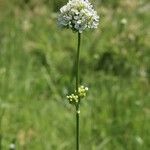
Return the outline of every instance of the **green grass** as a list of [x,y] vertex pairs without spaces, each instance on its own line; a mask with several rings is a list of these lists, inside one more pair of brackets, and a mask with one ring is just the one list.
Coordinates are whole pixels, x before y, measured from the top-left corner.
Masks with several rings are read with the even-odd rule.
[[[12,140],[16,138],[16,145],[18,150],[71,150],[75,149],[75,114],[74,110],[68,103],[65,96],[69,92],[73,90],[75,76],[73,68],[77,39],[77,35],[68,30],[62,30],[58,28],[56,18],[58,9],[67,1],[51,1],[47,0],[38,2],[34,0],[24,1],[12,0],[14,1],[0,0],[0,116],[3,108],[5,111],[1,123],[2,145],[4,150],[8,148]],[[148,150],[150,146],[149,109],[150,105],[150,59],[149,28],[150,18],[148,12],[150,4],[147,0],[140,1],[136,0],[132,2],[118,0],[106,1],[97,1],[93,1],[101,17],[101,22],[99,28],[94,31],[88,31],[83,34],[81,50],[80,72],[81,76],[81,83],[89,86],[89,92],[87,97],[81,106],[81,150]],[[127,18],[127,25],[121,26],[120,22],[122,18]]]

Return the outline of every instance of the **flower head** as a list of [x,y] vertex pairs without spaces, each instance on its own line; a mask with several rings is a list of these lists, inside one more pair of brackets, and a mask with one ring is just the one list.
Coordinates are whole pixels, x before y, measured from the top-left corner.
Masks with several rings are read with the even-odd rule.
[[69,2],[60,9],[60,14],[58,18],[58,22],[60,26],[66,28],[70,28],[74,31],[81,33],[87,28],[97,28],[97,27],[99,23],[99,16],[98,16],[96,11],[94,10],[92,5],[91,4],[88,0],[69,0]]

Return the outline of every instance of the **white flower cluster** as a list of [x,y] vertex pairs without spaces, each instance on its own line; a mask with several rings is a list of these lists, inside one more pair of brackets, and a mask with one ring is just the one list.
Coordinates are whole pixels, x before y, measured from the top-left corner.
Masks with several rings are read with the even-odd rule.
[[98,16],[96,11],[94,10],[92,5],[91,4],[88,0],[69,0],[69,2],[64,6],[60,9],[60,14],[58,18],[58,22],[60,26],[66,28],[70,28],[74,31],[81,33],[87,28],[97,28],[97,27],[99,23],[99,16]]

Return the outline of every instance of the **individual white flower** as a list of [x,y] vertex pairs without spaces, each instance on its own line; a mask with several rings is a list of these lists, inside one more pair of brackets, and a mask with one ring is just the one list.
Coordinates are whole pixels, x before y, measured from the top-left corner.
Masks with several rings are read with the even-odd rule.
[[98,16],[96,11],[94,10],[92,5],[91,4],[88,0],[69,0],[69,2],[60,9],[60,14],[58,18],[58,22],[60,26],[66,28],[70,28],[74,31],[81,33],[87,28],[97,28],[97,27],[99,23],[99,16]]

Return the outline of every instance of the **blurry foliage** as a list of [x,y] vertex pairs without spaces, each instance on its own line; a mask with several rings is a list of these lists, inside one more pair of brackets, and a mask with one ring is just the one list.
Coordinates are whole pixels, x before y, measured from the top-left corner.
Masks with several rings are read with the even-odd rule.
[[98,0],[100,1],[96,0],[99,2],[104,5],[114,7],[112,8],[117,8],[115,7],[119,6],[119,4],[120,0]]
[[[3,136],[2,146],[7,150],[10,143],[15,137],[16,141],[17,149],[50,150],[50,149],[69,150],[74,148],[74,132],[73,111],[65,98],[66,94],[74,90],[74,71],[73,67],[75,62],[73,62],[75,53],[76,39],[76,35],[68,30],[61,30],[57,25],[57,13],[60,7],[68,1],[66,0],[4,0],[0,0],[0,109],[3,104],[8,103],[9,107],[4,115],[2,124]],[[149,128],[150,72],[150,59],[149,26],[150,21],[149,16],[149,7],[150,5],[148,0],[133,0],[132,2],[128,0],[123,1],[119,0],[91,0],[94,4],[101,18],[100,25],[97,30],[85,32],[82,37],[82,47],[80,63],[81,82],[89,87],[89,92],[87,101],[82,105],[81,116],[81,149],[92,150],[98,150],[100,149],[109,150],[113,149],[118,150],[149,150],[149,136],[150,132]]]
[[129,64],[127,64],[127,59],[124,57],[116,54],[110,51],[107,52],[107,51],[103,53],[101,57],[100,57],[98,62],[95,67],[96,70],[102,70],[107,73],[111,73],[111,72],[115,75],[123,75],[125,77],[130,75],[131,73],[131,65]]

